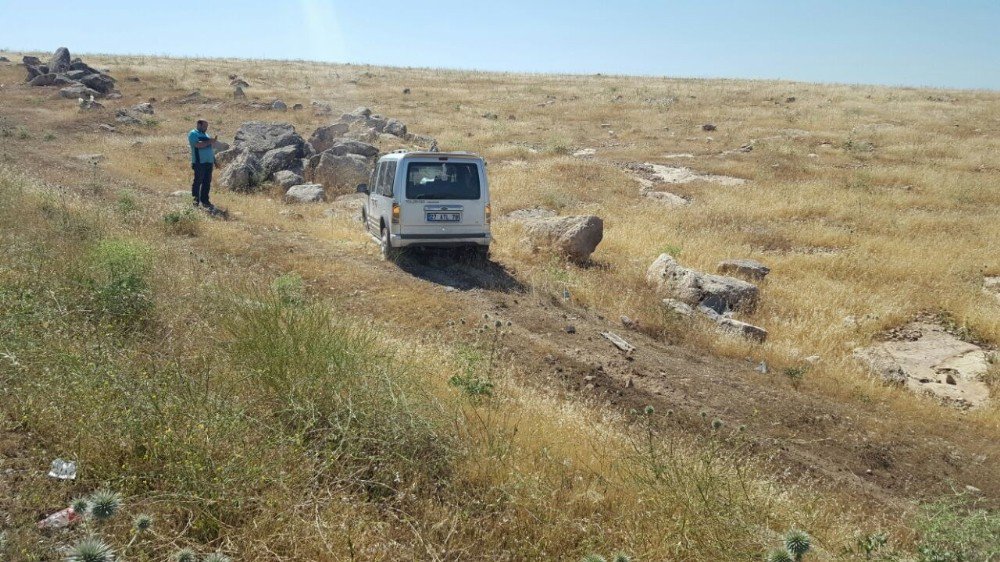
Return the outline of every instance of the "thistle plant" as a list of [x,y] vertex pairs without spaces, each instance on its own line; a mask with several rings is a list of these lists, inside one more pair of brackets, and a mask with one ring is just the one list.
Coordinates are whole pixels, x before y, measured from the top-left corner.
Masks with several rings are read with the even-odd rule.
[[147,514],[140,514],[135,517],[133,521],[133,528],[137,534],[145,533],[145,532],[149,531],[152,526],[153,521],[151,516]]
[[712,420],[711,426],[713,431],[717,431],[721,429],[724,425],[724,422],[720,419],[717,418]]
[[598,554],[593,553],[584,557],[580,562],[607,562],[606,558]]
[[808,534],[800,530],[792,530],[785,536],[785,546],[787,550],[793,557],[796,562],[800,562],[804,556],[811,548],[811,539]]
[[89,511],[90,507],[90,503],[88,499],[80,497],[74,500],[71,504],[71,508],[73,509],[74,513],[82,517],[87,515]]
[[793,562],[793,558],[786,549],[774,549],[769,552],[765,558],[766,562]]
[[631,558],[623,553],[616,553],[613,558],[611,562],[631,562]]
[[228,557],[218,552],[207,554],[203,559],[202,562],[231,562],[231,558]]
[[114,516],[118,511],[121,505],[121,498],[120,494],[106,490],[99,490],[90,496],[90,512],[96,520],[104,522]]
[[178,551],[173,555],[172,560],[176,562],[197,562],[197,555],[193,549],[185,548]]
[[99,538],[95,537],[90,537],[82,540],[70,547],[67,552],[66,562],[111,562],[115,559],[113,551],[109,545]]

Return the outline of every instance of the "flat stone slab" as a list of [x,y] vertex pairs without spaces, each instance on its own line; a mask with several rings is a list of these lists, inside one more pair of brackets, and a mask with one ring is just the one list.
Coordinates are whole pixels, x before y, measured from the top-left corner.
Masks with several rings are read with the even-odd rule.
[[904,327],[901,333],[905,333],[906,337],[899,340],[881,342],[869,347],[856,349],[854,355],[867,363],[871,370],[885,379],[902,385],[916,393],[932,395],[948,405],[964,409],[981,407],[989,401],[989,387],[979,378],[989,370],[988,353],[979,346],[962,340],[938,325],[924,322],[914,322]]
[[694,171],[687,167],[662,165],[658,164],[647,163],[645,164],[651,168],[654,179],[658,179],[661,183],[676,184],[681,184],[690,183],[696,181],[706,181],[725,186],[738,186],[747,183],[745,179],[722,175],[704,174]]
[[659,203],[669,206],[676,206],[674,207],[686,206],[690,204],[689,200],[679,195],[670,192],[660,191],[644,191],[643,196]]
[[992,276],[990,277],[985,277],[984,280],[982,289],[984,293],[993,297],[1000,303],[1000,276]]

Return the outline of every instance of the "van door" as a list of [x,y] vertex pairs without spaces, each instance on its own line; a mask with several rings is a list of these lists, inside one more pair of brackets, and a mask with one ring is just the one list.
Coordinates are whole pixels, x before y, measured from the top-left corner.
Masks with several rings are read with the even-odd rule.
[[366,226],[367,230],[377,236],[379,233],[379,227],[381,214],[380,209],[380,175],[384,168],[384,162],[379,162],[372,173],[369,184],[369,196],[366,202],[366,212],[367,222]]

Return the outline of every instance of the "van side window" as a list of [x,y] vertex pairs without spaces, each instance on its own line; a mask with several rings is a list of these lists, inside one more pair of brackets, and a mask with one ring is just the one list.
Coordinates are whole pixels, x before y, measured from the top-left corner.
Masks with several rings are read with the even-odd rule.
[[388,197],[393,197],[393,187],[397,166],[397,161],[391,161],[386,163],[385,168],[385,173],[383,194]]
[[372,195],[379,195],[379,188],[382,170],[385,166],[381,161],[378,164],[372,172],[371,182],[368,186],[368,189],[371,191]]
[[372,171],[369,178],[368,183],[368,189],[371,194],[375,194],[377,185],[376,182],[378,169],[377,165]]

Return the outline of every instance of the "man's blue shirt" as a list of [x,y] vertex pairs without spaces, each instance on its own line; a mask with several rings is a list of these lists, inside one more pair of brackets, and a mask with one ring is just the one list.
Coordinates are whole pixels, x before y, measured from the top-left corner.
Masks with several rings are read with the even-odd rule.
[[195,144],[211,139],[206,134],[194,129],[188,135],[189,144],[191,148],[191,162],[205,164],[210,163],[214,163],[214,149],[210,146],[203,148],[195,148]]

